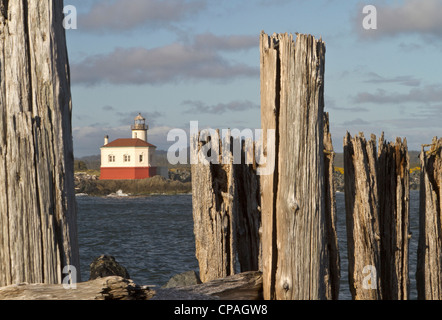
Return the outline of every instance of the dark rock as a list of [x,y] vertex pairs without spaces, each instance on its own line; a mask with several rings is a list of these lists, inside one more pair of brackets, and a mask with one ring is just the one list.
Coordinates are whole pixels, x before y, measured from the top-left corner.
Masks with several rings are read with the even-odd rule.
[[421,171],[419,170],[417,170],[410,173],[410,190],[419,190],[420,188],[420,179]]
[[127,279],[131,279],[130,278],[128,271],[116,261],[114,257],[109,255],[102,255],[95,259],[90,265],[90,280],[111,276],[119,276]]
[[192,270],[193,271],[189,271],[182,273],[178,274],[172,277],[163,288],[169,288],[194,285],[202,283],[199,277],[196,272]]
[[335,171],[334,170],[333,175],[334,181],[335,191],[340,192],[344,192],[344,175],[339,172]]
[[177,169],[173,171],[169,171],[169,179],[172,180],[179,181],[184,183],[187,182],[191,182],[191,173],[190,169]]

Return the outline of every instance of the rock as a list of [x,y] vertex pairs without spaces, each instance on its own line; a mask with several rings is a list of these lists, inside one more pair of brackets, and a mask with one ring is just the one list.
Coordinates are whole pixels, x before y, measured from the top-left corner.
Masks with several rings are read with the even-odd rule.
[[90,265],[90,280],[104,277],[113,276],[119,276],[129,280],[130,277],[128,271],[116,261],[114,257],[109,255],[102,255],[95,259]]
[[410,173],[410,190],[419,190],[420,188],[420,180],[421,170],[416,170]]
[[182,182],[191,182],[191,173],[190,169],[177,169],[173,170],[170,170],[169,173],[169,178],[170,180],[174,180]]
[[334,171],[333,174],[334,181],[335,191],[340,192],[344,192],[344,175],[341,173],[337,171]]
[[192,270],[193,271],[189,271],[182,273],[178,274],[172,277],[163,288],[170,288],[184,286],[188,286],[200,284],[202,283],[199,277],[196,272]]
[[120,189],[118,190],[114,193],[112,193],[106,196],[111,197],[126,197],[130,195],[126,193],[122,193],[124,192]]

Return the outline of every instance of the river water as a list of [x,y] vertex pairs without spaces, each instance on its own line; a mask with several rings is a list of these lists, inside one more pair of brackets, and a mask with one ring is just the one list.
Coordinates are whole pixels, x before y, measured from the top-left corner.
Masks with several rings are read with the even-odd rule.
[[[192,208],[192,200],[191,195],[160,195],[144,197],[101,197],[77,196],[79,240],[82,282],[89,279],[89,265],[94,259],[102,254],[113,255],[117,261],[126,268],[134,282],[141,285],[155,285],[160,286],[166,283],[173,275],[190,270],[198,271],[198,263],[195,257],[195,245],[193,231]],[[345,300],[351,299],[348,284],[344,193],[337,193],[337,229],[341,261],[341,274],[340,299]],[[410,240],[410,299],[416,299],[415,273],[417,257],[418,223],[418,191],[411,191],[410,216],[412,238]]]

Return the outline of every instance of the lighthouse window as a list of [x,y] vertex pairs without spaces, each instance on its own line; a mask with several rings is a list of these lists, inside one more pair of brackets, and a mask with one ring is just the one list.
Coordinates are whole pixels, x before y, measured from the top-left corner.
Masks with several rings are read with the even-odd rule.
[[130,155],[124,155],[124,162],[130,162]]
[[142,162],[143,160],[143,155],[141,155],[143,154],[139,155],[139,162]]
[[115,156],[113,155],[109,155],[108,157],[108,161],[111,162],[115,162]]

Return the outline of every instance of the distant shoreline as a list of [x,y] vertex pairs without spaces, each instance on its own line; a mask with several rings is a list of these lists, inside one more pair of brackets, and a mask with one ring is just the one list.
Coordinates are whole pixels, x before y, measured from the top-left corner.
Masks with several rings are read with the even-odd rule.
[[[86,172],[75,172],[75,194],[86,194],[90,196],[108,196],[116,193],[120,190],[125,194],[132,197],[156,195],[170,195],[191,194],[192,188],[190,177],[186,178],[185,182],[174,179],[166,179],[160,176],[156,176],[151,178],[134,180],[100,180],[98,175]],[[344,174],[342,168],[335,167],[334,176],[334,184],[336,192],[344,192]],[[420,170],[412,170],[410,173],[410,190],[419,190],[420,184]]]
[[98,176],[87,174],[88,173],[77,172],[75,175],[75,193],[91,196],[107,196],[115,194],[115,197],[128,196],[134,197],[139,196],[162,195],[171,195],[188,194],[192,192],[191,182],[183,182],[174,180],[166,179],[160,176],[155,176],[151,178],[134,180],[99,180]]

